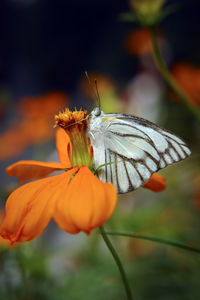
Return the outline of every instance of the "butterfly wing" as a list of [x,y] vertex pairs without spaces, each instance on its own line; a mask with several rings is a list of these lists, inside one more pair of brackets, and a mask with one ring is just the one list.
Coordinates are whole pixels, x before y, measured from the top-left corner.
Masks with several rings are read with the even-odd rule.
[[136,189],[148,181],[152,174],[169,165],[184,159],[190,155],[190,150],[183,140],[182,140],[172,133],[144,119],[129,115],[121,114],[106,114],[102,113],[101,116],[91,119],[88,132],[90,137],[94,152],[94,168],[98,168],[101,164],[108,164],[99,169],[98,174],[99,179],[105,182],[111,182],[116,186],[118,193],[125,193]]

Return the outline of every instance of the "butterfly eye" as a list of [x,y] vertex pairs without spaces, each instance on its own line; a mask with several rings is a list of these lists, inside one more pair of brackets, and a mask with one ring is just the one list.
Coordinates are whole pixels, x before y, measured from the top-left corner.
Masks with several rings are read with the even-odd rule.
[[93,111],[95,116],[97,117],[101,115],[101,111],[99,107],[98,107],[93,110],[95,111]]

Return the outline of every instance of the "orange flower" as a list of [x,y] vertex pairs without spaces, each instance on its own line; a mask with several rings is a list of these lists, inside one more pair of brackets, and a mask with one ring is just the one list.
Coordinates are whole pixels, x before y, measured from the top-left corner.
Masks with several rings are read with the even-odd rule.
[[166,181],[165,177],[164,177],[161,175],[157,174],[153,174],[149,180],[148,182],[143,185],[143,188],[146,188],[151,190],[155,192],[159,192],[163,191],[166,187]]
[[[67,125],[66,131],[60,128],[57,132],[57,147],[60,163],[52,162],[54,163],[33,161],[20,161],[10,166],[6,169],[8,175],[13,176],[17,176],[21,183],[25,180],[36,179],[46,176],[57,170],[66,171],[62,174],[31,182],[21,186],[12,193],[9,197],[6,204],[6,216],[0,228],[0,233],[3,238],[10,240],[11,244],[15,242],[22,242],[32,240],[41,234],[52,218],[53,218],[60,228],[70,233],[75,234],[83,231],[89,234],[91,230],[100,226],[109,219],[112,214],[116,204],[116,200],[117,196],[115,188],[112,184],[102,182],[91,172],[90,168],[92,164],[92,151],[88,144],[88,140],[86,135],[87,119],[80,121],[86,117],[87,111],[76,111],[72,113],[67,108],[64,113],[60,113],[56,118],[56,123],[65,128]],[[79,123],[71,125],[78,121]]]
[[0,160],[7,159],[20,154],[27,146],[46,141],[53,137],[54,133],[52,121],[53,115],[67,104],[68,100],[66,96],[62,93],[54,92],[35,98],[36,97],[22,99],[19,104],[19,111],[22,117],[19,122],[14,122],[11,128],[4,132],[0,136],[0,146],[1,150],[0,155]]
[[[200,105],[200,69],[188,63],[178,63],[172,67],[172,73],[175,78],[182,88],[184,89],[193,105],[199,107]],[[181,101],[174,95],[173,94],[173,99],[179,102]]]
[[[131,31],[127,36],[125,40],[125,48],[127,52],[131,55],[139,56],[152,54],[153,51],[151,38],[149,30],[144,28],[145,29],[139,29]],[[161,33],[159,32],[158,31],[159,39],[159,44],[162,49],[164,42],[164,41]]]
[[[91,230],[100,226],[109,219],[113,212],[116,204],[117,195],[116,190],[113,184],[101,182],[91,171],[93,165],[92,160],[92,149],[88,142],[86,133],[87,125],[87,111],[76,111],[72,112],[67,109],[64,112],[60,113],[55,117],[57,126],[58,124],[61,128],[57,131],[56,142],[60,163],[54,162],[20,161],[13,164],[6,169],[7,174],[11,176],[17,176],[21,184],[25,180],[38,179],[48,175],[57,170],[64,171],[62,174],[31,182],[23,185],[11,193],[6,203],[6,216],[0,228],[0,235],[4,238],[10,240],[11,244],[15,242],[22,242],[32,240],[42,233],[52,218],[54,219],[58,226],[67,232],[75,234],[81,231],[85,232],[89,234]],[[159,187],[156,184],[158,175],[151,179],[147,188],[158,191]]]
[[[10,247],[9,242],[0,236],[0,248],[9,248]],[[4,213],[0,208],[0,225],[2,222],[4,217]]]

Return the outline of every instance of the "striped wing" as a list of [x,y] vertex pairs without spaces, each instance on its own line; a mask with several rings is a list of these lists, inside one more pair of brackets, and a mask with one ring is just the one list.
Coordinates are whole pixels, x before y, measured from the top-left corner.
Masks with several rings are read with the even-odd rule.
[[96,168],[103,164],[114,162],[99,169],[98,175],[99,179],[105,182],[111,182],[116,186],[118,193],[125,193],[136,189],[149,180],[153,173],[169,165],[182,160],[189,156],[191,152],[190,150],[183,140],[171,133],[144,119],[133,116],[121,114],[105,114],[107,118],[102,118],[100,133],[98,137],[93,134],[92,144],[94,152],[94,167]]

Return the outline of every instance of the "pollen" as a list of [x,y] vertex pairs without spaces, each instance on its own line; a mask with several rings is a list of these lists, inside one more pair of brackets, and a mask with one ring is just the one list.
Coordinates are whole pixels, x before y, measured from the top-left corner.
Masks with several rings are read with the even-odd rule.
[[83,125],[87,125],[88,120],[87,119],[87,114],[88,114],[87,110],[82,111],[84,110],[77,111],[79,110],[71,111],[67,108],[62,112],[59,112],[58,115],[55,115],[55,128],[57,125],[63,128],[66,128],[73,125],[78,124],[82,126]]

